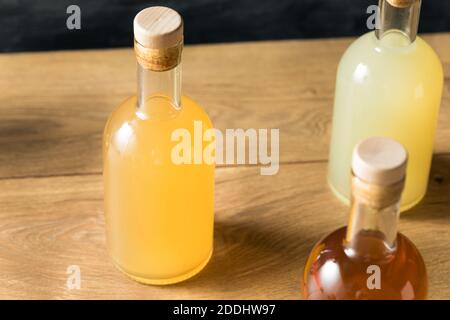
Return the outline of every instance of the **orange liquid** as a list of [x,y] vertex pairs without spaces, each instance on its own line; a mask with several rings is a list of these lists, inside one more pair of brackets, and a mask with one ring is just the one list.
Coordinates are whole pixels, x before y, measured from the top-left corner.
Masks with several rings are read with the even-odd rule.
[[[382,239],[367,231],[357,236],[358,252],[370,252],[370,256],[350,255],[344,244],[346,232],[346,226],[332,233],[317,244],[306,262],[302,283],[303,298],[308,299],[333,300],[337,299],[352,300],[403,300],[426,299],[427,293],[427,276],[425,267],[422,257],[414,245],[406,237],[398,232],[395,250],[388,249]],[[380,268],[380,289],[369,289],[367,282],[370,275],[367,271],[369,267],[375,265]]]
[[204,131],[212,127],[209,118],[195,102],[185,97],[182,98],[182,109],[176,110],[165,97],[150,97],[154,100],[151,113],[136,110],[136,97],[127,100],[112,113],[105,128],[103,146],[104,172],[105,212],[107,231],[108,249],[117,267],[135,280],[150,284],[168,284],[185,280],[200,271],[207,263],[212,253],[213,245],[214,165],[200,164],[174,164],[171,158],[172,149],[178,142],[171,141],[171,134],[175,129],[186,128],[191,134],[193,144],[193,121],[202,121]]

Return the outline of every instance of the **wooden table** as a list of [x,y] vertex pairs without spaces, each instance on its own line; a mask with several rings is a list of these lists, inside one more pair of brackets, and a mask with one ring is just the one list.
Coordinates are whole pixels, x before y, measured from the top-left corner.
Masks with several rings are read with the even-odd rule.
[[[215,252],[209,265],[197,276],[183,283],[166,287],[145,286],[132,281],[115,269],[106,253],[101,168],[101,135],[107,116],[123,99],[135,93],[135,59],[131,49],[9,54],[0,54],[0,298],[38,298],[49,299],[72,298],[137,298],[141,299],[254,298],[298,299],[300,278],[305,260],[314,243],[325,234],[346,223],[348,209],[336,200],[329,190],[325,182],[336,68],[341,55],[352,39],[342,39],[187,46],[184,52],[184,92],[202,104],[218,128],[280,128],[280,172],[275,176],[260,176],[258,166],[219,167],[216,172],[216,197]],[[435,47],[444,64],[446,79],[428,195],[423,202],[401,218],[400,230],[414,241],[424,256],[429,272],[431,298],[450,299],[450,34],[426,35],[427,40]],[[77,264],[81,270],[81,290],[68,290],[66,268]]]

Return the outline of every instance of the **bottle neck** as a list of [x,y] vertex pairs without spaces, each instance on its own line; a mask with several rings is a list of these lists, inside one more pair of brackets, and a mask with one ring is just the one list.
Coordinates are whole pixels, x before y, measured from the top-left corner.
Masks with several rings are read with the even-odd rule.
[[379,27],[376,31],[377,38],[381,40],[387,35],[393,32],[399,32],[405,36],[409,41],[409,43],[413,43],[417,36],[419,23],[421,4],[422,0],[414,0],[409,6],[403,7],[399,7],[392,5],[389,1],[393,0],[380,0],[379,4],[380,8],[380,23]]
[[177,111],[181,108],[181,63],[169,70],[165,71],[154,71],[144,68],[139,62],[137,74],[138,82],[137,105],[137,111],[140,116],[147,118],[167,116],[167,113],[173,113]]
[[345,242],[347,251],[352,255],[367,256],[382,255],[389,251],[395,250],[396,244],[401,192],[403,188],[403,182],[390,186],[384,186],[372,185],[362,181],[352,175],[352,199],[350,215]]

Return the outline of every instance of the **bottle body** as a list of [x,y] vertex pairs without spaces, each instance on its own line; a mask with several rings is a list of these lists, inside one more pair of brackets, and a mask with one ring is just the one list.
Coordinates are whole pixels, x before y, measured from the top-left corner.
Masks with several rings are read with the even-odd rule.
[[212,127],[210,120],[204,111],[193,101],[186,97],[181,97],[181,108],[174,108],[170,100],[163,97],[145,97],[153,101],[151,105],[153,113],[147,118],[148,112],[142,113],[142,108],[137,108],[136,97],[127,100],[112,113],[105,127],[103,145],[105,208],[108,250],[116,266],[134,279],[149,284],[169,284],[184,280],[194,275],[204,267],[210,258],[213,249],[214,193],[214,165],[205,163],[197,164],[175,164],[172,158],[172,149],[177,142],[172,141],[171,136],[174,130],[184,128],[194,137],[194,121],[201,121],[204,131]]
[[393,30],[384,35],[382,39],[378,39],[374,32],[362,36],[349,47],[341,60],[337,74],[328,178],[331,188],[340,199],[349,204],[350,196],[350,181],[349,177],[352,151],[357,143],[371,136],[387,136],[396,139],[405,146],[409,154],[409,160],[405,190],[402,199],[401,210],[406,210],[419,202],[426,192],[431,161],[433,145],[443,85],[443,72],[441,63],[432,48],[418,36],[412,44],[402,32]]
[[370,252],[370,255],[360,255],[350,251],[345,247],[347,227],[344,227],[333,232],[315,245],[306,263],[302,280],[302,288],[303,298],[309,299],[332,300],[336,299],[351,300],[416,300],[426,299],[427,293],[427,278],[426,269],[422,257],[412,242],[400,233],[397,234],[395,247],[391,249],[386,246],[382,238],[376,233],[368,231],[362,232],[356,237],[360,251]]
[[427,294],[427,276],[424,262],[417,248],[406,237],[399,233],[397,228],[399,217],[400,201],[405,184],[408,158],[408,152],[402,144],[392,138],[382,137],[370,137],[358,143],[352,153],[350,182],[351,180],[351,202],[350,213],[347,227],[339,229],[323,239],[313,249],[306,263],[302,282],[304,299],[344,299],[348,300],[371,299],[406,300],[425,299]]

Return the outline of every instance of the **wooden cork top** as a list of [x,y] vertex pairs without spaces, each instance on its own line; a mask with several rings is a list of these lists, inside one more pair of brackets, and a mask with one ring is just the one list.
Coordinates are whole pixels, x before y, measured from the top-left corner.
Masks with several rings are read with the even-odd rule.
[[183,21],[180,15],[175,10],[165,7],[159,6],[155,6],[144,9],[137,14],[134,20],[134,35],[136,42],[137,42],[144,47],[154,49],[166,49],[177,45],[183,41]]
[[407,152],[401,144],[394,140],[388,138],[378,137],[372,137],[362,142],[355,147],[352,160],[352,190],[353,198],[366,205],[373,208],[380,209],[387,207],[399,202],[404,187],[407,157]]
[[180,15],[174,10],[166,7],[155,6],[144,9],[137,14],[134,20],[135,54],[139,63],[143,68],[155,71],[166,71],[174,68],[180,63],[183,44],[183,21]]
[[406,8],[411,6],[416,2],[419,0],[387,0],[388,3],[395,7],[400,8]]
[[407,151],[400,143],[390,138],[378,137],[373,137],[363,141],[355,147],[352,159],[352,168],[354,175],[365,182],[381,185],[389,185],[397,183],[404,180],[405,176],[407,159]]

